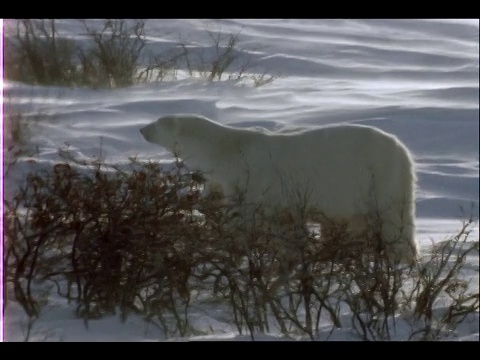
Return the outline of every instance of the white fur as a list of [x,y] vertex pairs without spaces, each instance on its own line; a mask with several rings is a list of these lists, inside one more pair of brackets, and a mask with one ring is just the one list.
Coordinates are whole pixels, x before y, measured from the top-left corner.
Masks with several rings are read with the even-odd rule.
[[417,246],[414,236],[415,201],[414,197],[415,177],[413,162],[408,150],[396,137],[372,127],[352,125],[329,127],[288,134],[270,134],[224,126],[198,115],[173,115],[161,118],[140,130],[146,140],[160,145],[178,154],[192,170],[201,170],[207,179],[214,183],[221,185],[226,195],[232,195],[237,189],[246,190],[246,199],[250,201],[262,201],[272,206],[291,208],[296,205],[295,200],[304,195],[310,207],[316,208],[331,220],[349,222],[358,230],[365,229],[364,219],[375,210],[382,221],[381,234],[389,252],[400,261],[411,262],[417,257]]

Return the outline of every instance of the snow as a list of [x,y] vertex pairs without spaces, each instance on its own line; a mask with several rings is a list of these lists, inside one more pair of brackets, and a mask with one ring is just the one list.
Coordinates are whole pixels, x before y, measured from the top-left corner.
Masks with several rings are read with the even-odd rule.
[[[315,20],[311,19],[293,20],[234,20],[163,19],[147,21],[148,46],[155,51],[168,47],[182,35],[196,50],[208,45],[205,29],[220,29],[225,33],[240,31],[241,47],[251,49],[255,67],[276,77],[272,83],[256,88],[227,81],[209,83],[200,79],[186,79],[170,82],[141,84],[126,88],[110,90],[33,86],[7,81],[3,84],[5,102],[9,101],[9,109],[32,115],[30,144],[37,162],[46,166],[59,160],[58,149],[62,148],[74,159],[91,158],[99,155],[100,143],[105,161],[109,163],[127,163],[129,157],[166,161],[173,159],[166,150],[145,141],[138,129],[164,115],[175,113],[196,113],[235,127],[261,127],[275,132],[345,123],[356,123],[375,126],[399,137],[411,151],[417,164],[418,185],[417,198],[417,236],[423,250],[435,242],[443,241],[458,230],[472,207],[478,215],[479,196],[479,23],[476,19],[442,20]],[[158,341],[164,338],[162,332],[133,315],[123,324],[117,316],[90,321],[88,329],[74,316],[71,305],[61,298],[52,298],[41,317],[33,323],[30,341]],[[250,340],[249,336],[238,335],[233,324],[227,323],[213,307],[194,309],[192,321],[196,328],[206,329],[207,334],[177,340]],[[9,300],[5,312],[5,341],[22,341],[28,321],[18,304]],[[5,197],[12,193],[32,165],[25,155],[5,177]],[[479,340],[478,316],[460,328],[459,340]],[[79,28],[77,21],[62,19],[58,27],[65,36],[78,36]],[[470,282],[478,288],[478,256],[471,259],[474,271]],[[331,340],[349,340],[348,333],[343,330],[332,336]],[[256,340],[287,340],[272,334],[256,336]],[[479,239],[477,223],[472,239]]]

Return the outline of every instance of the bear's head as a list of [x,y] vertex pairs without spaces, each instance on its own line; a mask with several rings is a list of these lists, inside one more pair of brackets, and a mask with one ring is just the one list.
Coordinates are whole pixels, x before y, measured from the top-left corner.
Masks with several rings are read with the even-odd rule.
[[149,142],[157,144],[170,150],[177,153],[181,153],[182,147],[196,131],[196,130],[204,118],[196,115],[182,114],[178,114],[176,115],[170,115],[162,117],[150,124],[140,129],[142,136]]

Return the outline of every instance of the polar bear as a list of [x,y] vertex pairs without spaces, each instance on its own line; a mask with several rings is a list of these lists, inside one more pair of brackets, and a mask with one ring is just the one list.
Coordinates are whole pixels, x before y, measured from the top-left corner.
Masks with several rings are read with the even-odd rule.
[[251,202],[262,201],[273,208],[291,209],[298,205],[296,201],[300,198],[308,202],[308,206],[321,212],[326,219],[351,224],[354,230],[360,232],[367,227],[366,220],[373,211],[381,220],[379,235],[389,256],[398,262],[413,263],[417,257],[418,248],[415,238],[415,173],[413,160],[407,148],[394,136],[372,127],[357,125],[334,126],[283,134],[255,131],[224,126],[202,116],[191,114],[178,114],[163,117],[140,129],[141,134],[148,142],[155,143],[177,154],[186,164],[190,170],[200,170],[208,181],[221,187],[225,195],[231,195],[240,189],[244,192],[246,200]]

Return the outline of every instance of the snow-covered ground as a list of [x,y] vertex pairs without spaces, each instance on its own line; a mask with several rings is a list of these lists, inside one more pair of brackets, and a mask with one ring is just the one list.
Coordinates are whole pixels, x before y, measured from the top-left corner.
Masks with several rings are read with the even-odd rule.
[[[172,154],[144,140],[138,129],[164,115],[174,113],[196,113],[235,127],[260,127],[279,132],[299,128],[314,128],[331,124],[352,123],[371,125],[398,136],[412,152],[417,165],[418,184],[417,199],[417,236],[422,249],[431,246],[431,241],[442,241],[460,229],[462,220],[468,217],[472,208],[478,214],[479,196],[479,20],[311,20],[187,20],[151,20],[147,22],[148,45],[152,50],[165,48],[181,35],[198,49],[209,44],[206,28],[228,33],[241,31],[241,46],[253,50],[254,69],[276,76],[274,81],[258,88],[235,84],[231,81],[211,82],[195,79],[143,84],[115,90],[100,90],[31,86],[6,81],[4,85],[4,95],[12,110],[42,117],[29,126],[30,142],[38,162],[47,164],[59,160],[58,151],[61,147],[74,159],[99,156],[100,143],[105,162],[125,164],[132,155],[139,159],[170,160]],[[163,339],[162,333],[132,315],[124,324],[114,317],[91,321],[88,329],[75,317],[71,307],[62,299],[52,298],[39,319],[33,323],[30,340],[101,341],[155,341]],[[212,335],[195,338],[199,340],[250,339],[235,334],[235,326],[225,322],[215,309],[197,308],[192,314],[191,322],[196,328],[213,329]],[[28,320],[18,305],[9,300],[5,314],[5,339],[12,342],[24,339]],[[6,196],[14,190],[31,164],[25,159],[18,162],[5,179]],[[479,340],[478,316],[470,325],[461,327],[460,340]],[[75,36],[80,29],[76,20],[61,20],[59,28],[65,35]],[[472,259],[474,272],[469,280],[478,287],[478,256]],[[256,338],[269,340],[280,339],[273,334]],[[331,339],[350,339],[340,332]],[[478,239],[477,226],[471,238]]]

